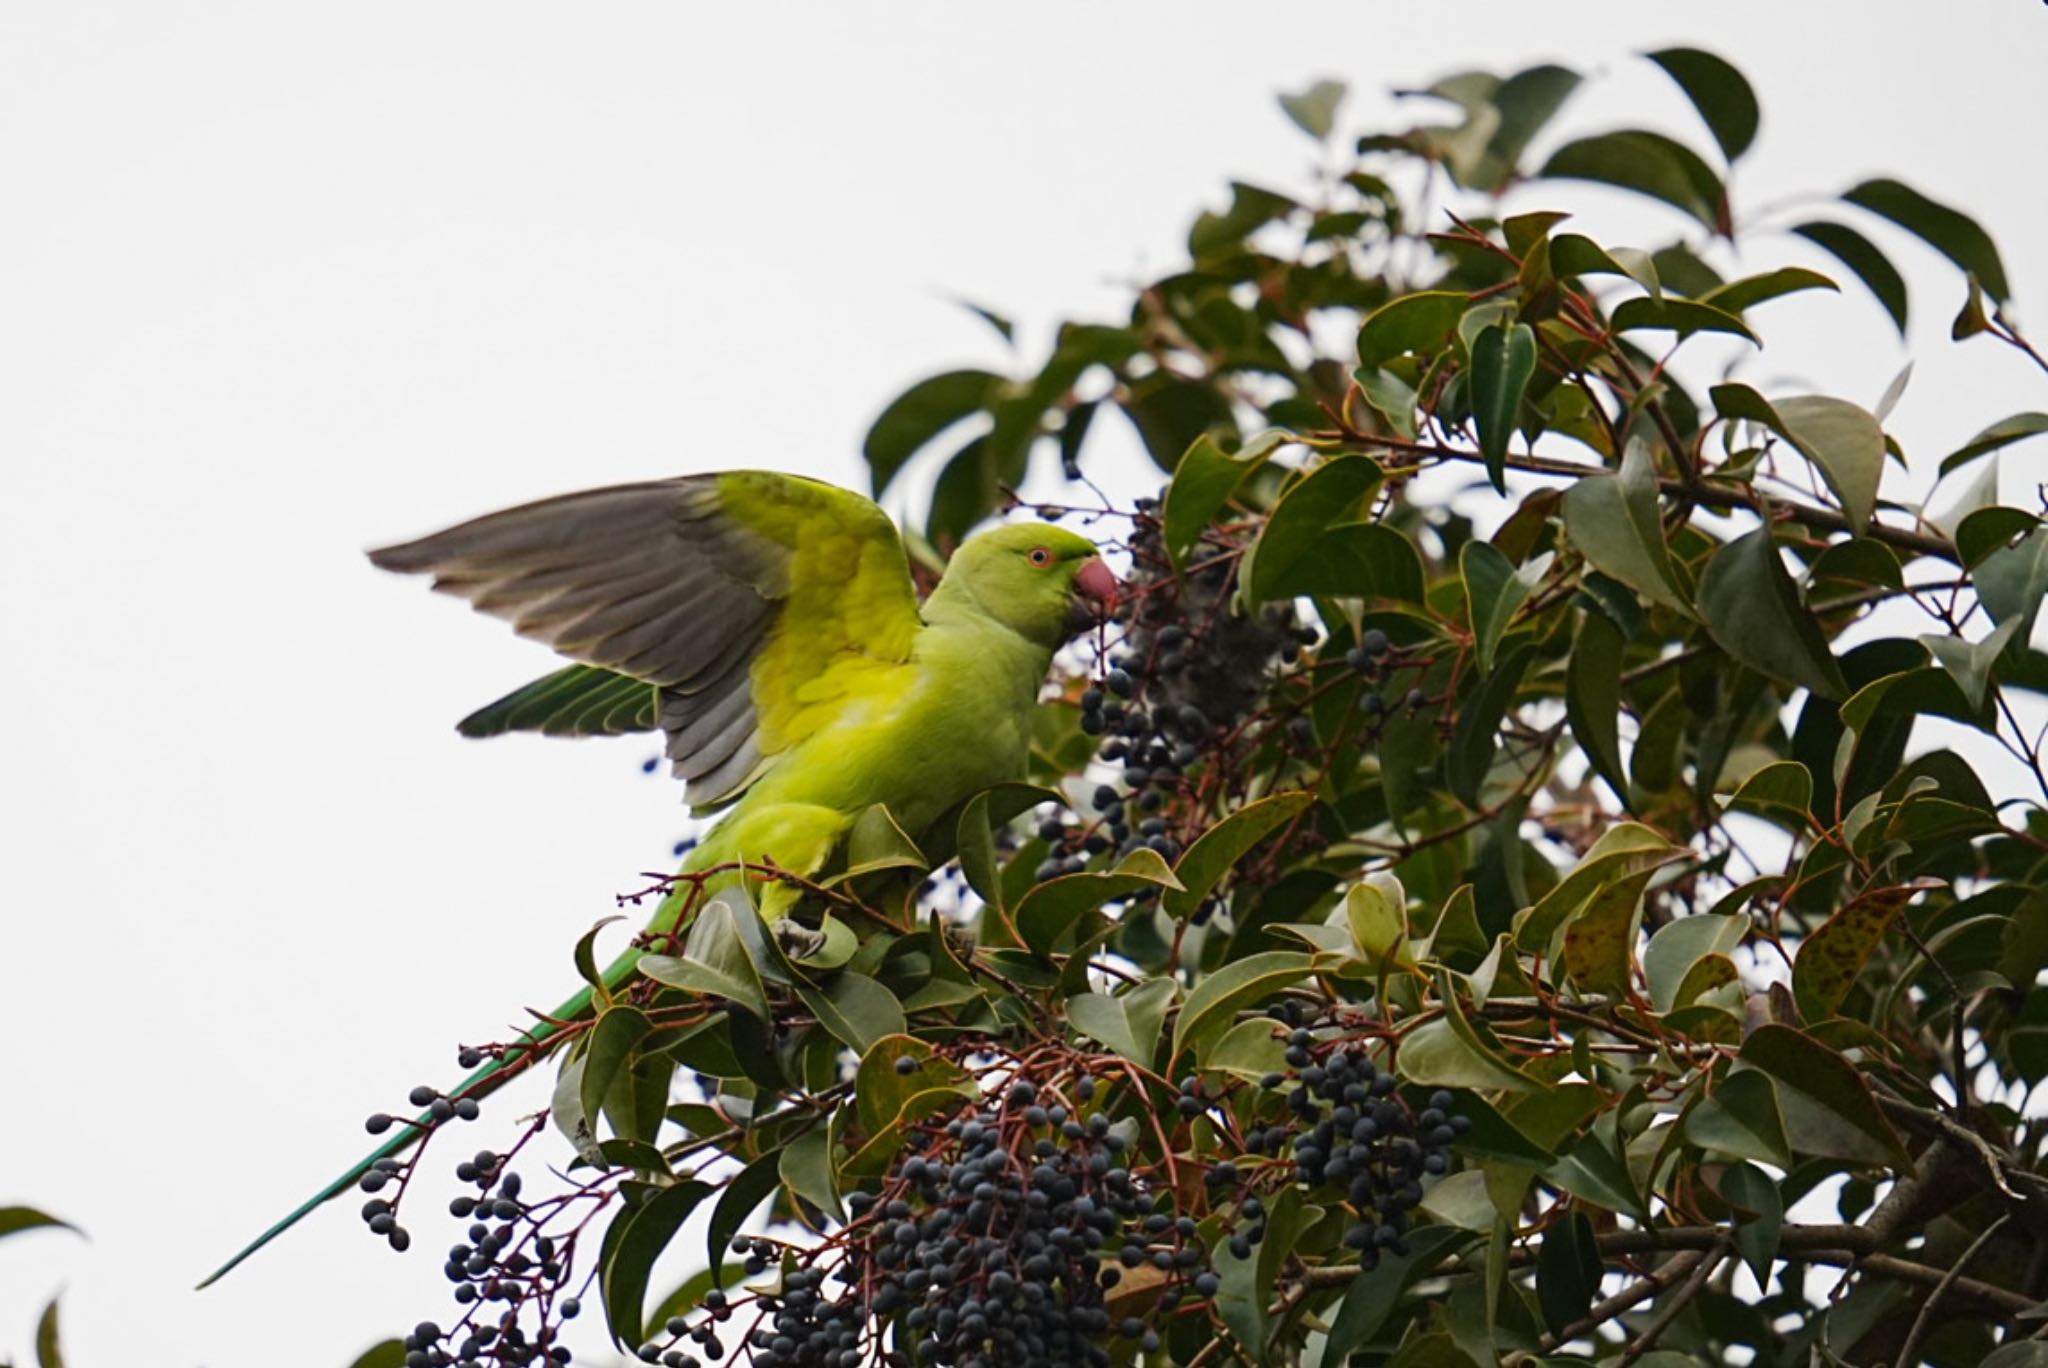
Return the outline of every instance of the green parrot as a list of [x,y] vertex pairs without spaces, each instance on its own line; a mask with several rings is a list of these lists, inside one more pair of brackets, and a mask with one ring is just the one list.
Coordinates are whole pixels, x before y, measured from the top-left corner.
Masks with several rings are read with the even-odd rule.
[[[580,663],[535,682],[463,721],[466,735],[528,729],[571,734],[612,734],[657,726],[695,812],[724,814],[682,865],[685,874],[749,862],[805,875],[820,871],[859,815],[879,802],[914,834],[981,789],[1025,775],[1032,712],[1056,648],[1113,605],[1118,583],[1088,539],[1047,523],[1010,524],[973,536],[956,551],[935,591],[920,605],[897,528],[874,502],[818,480],[766,472],[738,471],[602,488],[519,506],[369,555],[383,569],[432,575],[434,584]],[[450,1097],[477,1099],[523,1070],[566,1023],[590,1015],[594,993],[588,987],[555,1008],[507,1051],[451,1090]],[[254,1241],[199,1285],[210,1284],[387,1158],[409,1147],[419,1130],[400,1125],[399,1133]],[[686,906],[680,893],[664,901],[647,930],[672,931]],[[640,952],[627,950],[600,975],[609,989],[630,979]],[[793,890],[779,884],[763,889],[763,915],[786,912]],[[744,876],[731,870],[703,881],[707,893]]]

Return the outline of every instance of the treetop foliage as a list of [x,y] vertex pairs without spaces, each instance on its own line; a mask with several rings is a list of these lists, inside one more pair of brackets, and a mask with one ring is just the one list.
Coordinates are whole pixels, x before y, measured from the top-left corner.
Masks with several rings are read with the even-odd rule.
[[[2048,1072],[2048,785],[2038,728],[2048,660],[2031,642],[2048,574],[2042,511],[1997,502],[2003,448],[2048,429],[2048,414],[1995,415],[1949,452],[1902,451],[1878,406],[1751,383],[1741,362],[1786,294],[1837,290],[1847,328],[1875,301],[1903,334],[1910,300],[1890,254],[1915,238],[1957,266],[1955,338],[2022,348],[1999,251],[1971,218],[1893,179],[1864,180],[1802,218],[1752,224],[1732,187],[1761,117],[1748,81],[1718,56],[1683,48],[1649,54],[1699,112],[1696,136],[1602,126],[1597,95],[1562,65],[1448,77],[1425,91],[1441,121],[1340,140],[1344,87],[1325,81],[1280,102],[1328,162],[1311,186],[1240,184],[1190,225],[1185,263],[1134,288],[1127,318],[1061,323],[1047,356],[1015,374],[959,369],[916,382],[881,411],[864,446],[874,492],[936,472],[921,539],[941,552],[1059,466],[1057,513],[1118,546],[1131,567],[1121,620],[1077,646],[1039,713],[1031,782],[984,793],[929,833],[872,810],[792,921],[768,928],[733,894],[713,899],[567,1042],[550,1116],[460,1170],[452,1327],[420,1326],[393,1362],[543,1362],[586,1301],[625,1350],[655,1363],[1302,1365],[2039,1363],[2048,1225],[2037,1085]],[[1496,210],[1570,181],[1620,188],[1658,206],[1668,232],[1645,246],[1608,241],[1593,216]],[[1092,492],[1105,422],[1128,421],[1165,484],[1130,508]],[[1891,468],[1936,464],[1952,499],[1938,522],[1885,492]],[[416,1161],[392,1162],[364,1215],[390,1232]],[[520,1183],[513,1165],[568,1142],[566,1181]],[[1828,275],[1786,259],[1791,234],[1836,263]]]

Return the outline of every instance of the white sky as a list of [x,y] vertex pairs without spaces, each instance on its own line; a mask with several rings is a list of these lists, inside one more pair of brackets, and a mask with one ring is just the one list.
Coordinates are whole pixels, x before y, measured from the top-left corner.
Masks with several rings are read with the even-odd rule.
[[[340,1203],[201,1296],[195,1278],[363,1149],[360,1117],[453,1072],[452,1049],[563,995],[571,941],[646,869],[662,867],[682,817],[675,788],[636,773],[647,744],[462,743],[451,722],[552,659],[416,584],[373,573],[360,549],[527,498],[620,479],[756,464],[859,482],[858,441],[879,405],[910,379],[962,362],[1006,364],[992,333],[946,301],[958,293],[1018,317],[1034,355],[1053,318],[1118,308],[1113,281],[1178,261],[1187,219],[1233,176],[1297,185],[1313,149],[1273,108],[1272,93],[1332,74],[1358,86],[1346,125],[1381,124],[1388,87],[1557,58],[1593,75],[1562,124],[1577,131],[1645,121],[1707,146],[1674,87],[1630,53],[1680,40],[1714,48],[1744,67],[1764,97],[1764,133],[1735,184],[1740,208],[1886,171],[1977,214],[1999,240],[2021,305],[2048,285],[2040,130],[2048,126],[2048,10],[2035,3],[1393,4],[673,5],[16,3],[0,10],[0,446],[0,566],[13,645],[1,683],[0,826],[0,1201],[37,1203],[90,1231],[0,1240],[0,1354],[26,1354],[37,1309],[62,1284],[73,1365],[341,1366],[372,1340],[449,1310],[436,1256],[453,1225],[416,1213],[413,1257],[391,1257]],[[1924,467],[1994,417],[2048,405],[2045,377],[1993,342],[1947,343],[1960,282],[1931,252],[1888,236],[1916,291],[1910,350],[1858,288],[1766,306],[1759,382],[1788,376],[1869,405],[1909,354],[1919,369],[1890,427]],[[1601,194],[1537,190],[1518,206],[1584,205],[1595,236],[1657,246],[1678,224]],[[2041,448],[2008,460],[2007,499],[2029,502]],[[1816,260],[1784,241],[1759,241],[1752,266]]]

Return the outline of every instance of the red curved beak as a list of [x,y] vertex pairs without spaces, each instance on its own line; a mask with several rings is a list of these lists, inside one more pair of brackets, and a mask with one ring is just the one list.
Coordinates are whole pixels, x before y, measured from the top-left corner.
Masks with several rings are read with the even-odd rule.
[[1074,586],[1083,597],[1100,606],[1105,613],[1116,606],[1122,586],[1105,562],[1098,558],[1092,558],[1081,566],[1075,577]]

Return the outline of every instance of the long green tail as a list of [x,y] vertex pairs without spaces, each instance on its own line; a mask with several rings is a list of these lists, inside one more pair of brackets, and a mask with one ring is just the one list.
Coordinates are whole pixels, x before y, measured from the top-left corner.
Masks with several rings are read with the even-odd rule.
[[[547,1014],[548,1018],[521,1034],[498,1059],[488,1062],[446,1093],[450,1099],[482,1099],[531,1067],[546,1054],[548,1044],[563,1033],[566,1025],[586,1018],[592,1013],[593,989],[586,987]],[[197,1285],[202,1289],[212,1284],[319,1207],[350,1189],[381,1160],[403,1153],[427,1133],[428,1116],[423,1112],[412,1125],[400,1125],[398,1134],[367,1155],[255,1239]],[[681,871],[686,874],[729,862],[736,832],[732,821],[723,821],[684,860]],[[616,990],[630,978],[644,951],[630,948],[611,962],[599,976],[607,992]],[[646,929],[653,932],[673,930],[690,901],[677,892],[665,897]],[[705,894],[715,890],[728,875],[721,875],[701,887]]]
[[[590,1016],[594,991],[587,986],[546,1015],[550,1018],[525,1031],[510,1044],[502,1057],[487,1062],[446,1093],[450,1099],[470,1098],[480,1100],[526,1071],[545,1054],[545,1046],[563,1032],[564,1025]],[[398,1134],[361,1159],[239,1251],[197,1285],[200,1290],[211,1285],[325,1203],[349,1191],[380,1161],[404,1153],[428,1133],[429,1115],[422,1112],[411,1126],[398,1123]],[[601,976],[608,991],[617,988],[628,979],[642,952],[631,949],[609,964]]]

